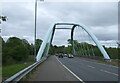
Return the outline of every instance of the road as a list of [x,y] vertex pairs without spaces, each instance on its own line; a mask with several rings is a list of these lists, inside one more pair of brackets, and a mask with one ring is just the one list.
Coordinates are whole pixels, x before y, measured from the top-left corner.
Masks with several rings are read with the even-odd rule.
[[72,71],[79,77],[83,80],[86,81],[118,81],[118,67],[115,67],[110,65],[99,63],[89,61],[83,60],[79,58],[75,58],[77,57],[71,59],[69,58],[59,58],[59,61]]
[[94,62],[81,59],[77,57],[71,58],[63,57],[65,58],[59,58],[55,56],[50,56],[47,61],[46,61],[42,64],[39,66],[38,71],[36,75],[35,77],[34,75],[34,80],[41,81],[85,81],[83,82],[90,81],[118,81],[118,67],[113,66],[105,64],[99,63]]

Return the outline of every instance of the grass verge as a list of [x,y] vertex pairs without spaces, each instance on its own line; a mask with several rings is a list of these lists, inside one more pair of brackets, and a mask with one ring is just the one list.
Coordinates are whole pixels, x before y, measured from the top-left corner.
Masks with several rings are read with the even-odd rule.
[[27,63],[17,64],[16,64],[4,66],[2,68],[2,75],[3,79],[5,79],[9,77],[10,77],[18,72],[23,69],[32,64],[34,63],[32,62]]

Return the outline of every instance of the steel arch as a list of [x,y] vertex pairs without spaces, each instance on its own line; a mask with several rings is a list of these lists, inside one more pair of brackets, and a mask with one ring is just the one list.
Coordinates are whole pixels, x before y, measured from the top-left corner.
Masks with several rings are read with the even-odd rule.
[[[71,39],[73,42],[73,36],[74,30],[76,27],[77,26],[85,30],[96,44],[100,50],[104,57],[104,59],[110,60],[109,59],[111,58],[109,56],[101,44],[96,37],[85,25],[81,24],[67,23],[58,23],[54,24],[54,26],[49,28],[49,29],[44,39],[38,52],[36,57],[36,61],[40,61],[43,53],[46,45],[48,41],[49,37],[51,40],[49,41],[51,45],[53,38],[55,30],[56,29],[71,29]],[[72,25],[72,27],[64,28],[65,27],[61,28],[56,28],[56,25]],[[75,53],[74,45],[74,41],[73,43],[72,41],[73,53]],[[47,51],[49,50],[48,48]]]

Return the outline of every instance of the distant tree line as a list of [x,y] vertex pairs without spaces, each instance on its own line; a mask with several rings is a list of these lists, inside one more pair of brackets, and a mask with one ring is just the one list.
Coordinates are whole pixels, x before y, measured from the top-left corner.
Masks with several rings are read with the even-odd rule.
[[[99,49],[96,45],[89,44],[85,42],[80,43],[76,40],[74,40],[75,55],[76,56],[90,56],[103,57],[103,56]],[[50,52],[48,53],[53,54],[61,53],[66,54],[73,54],[71,43],[72,45],[72,43],[71,39],[69,39],[67,40],[69,45],[66,47],[64,45],[62,46],[58,46],[54,45],[56,46],[51,46]],[[115,48],[111,47],[107,48],[108,47],[103,46],[106,51],[112,60],[113,59],[120,59],[120,57],[118,55],[120,51],[117,50],[120,50],[120,48]]]
[[[26,39],[22,39],[15,37],[10,37],[6,42],[1,38],[3,37],[0,37],[2,41],[2,58],[3,66],[5,63],[5,65],[18,63],[24,61],[28,60],[27,59],[30,55],[34,55],[34,46],[31,42],[31,45]],[[85,42],[80,43],[76,40],[74,40],[75,55],[78,56],[82,56],[80,55],[84,56],[88,55],[100,57],[103,57],[102,53],[100,51],[97,46],[95,46],[91,44],[89,44]],[[68,39],[68,44],[69,44],[66,48],[64,45],[62,46],[51,45],[50,47],[49,54],[51,54],[51,55],[60,53],[67,54],[73,54],[71,43],[72,45],[72,43],[70,39]],[[120,51],[118,51],[120,48],[113,48],[111,47],[107,48],[104,46],[103,46],[112,59],[118,59],[118,52]],[[42,42],[42,40],[40,39],[36,39],[36,51],[38,52],[39,49]],[[84,49],[82,49],[83,47],[84,45]],[[94,51],[94,55],[93,53]]]

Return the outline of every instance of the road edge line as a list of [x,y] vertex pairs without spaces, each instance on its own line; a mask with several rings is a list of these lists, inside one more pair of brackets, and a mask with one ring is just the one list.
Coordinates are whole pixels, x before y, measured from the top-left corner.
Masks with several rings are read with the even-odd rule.
[[56,58],[61,65],[67,70],[80,81],[83,83],[85,83],[83,80],[74,73],[68,68],[56,57]]

